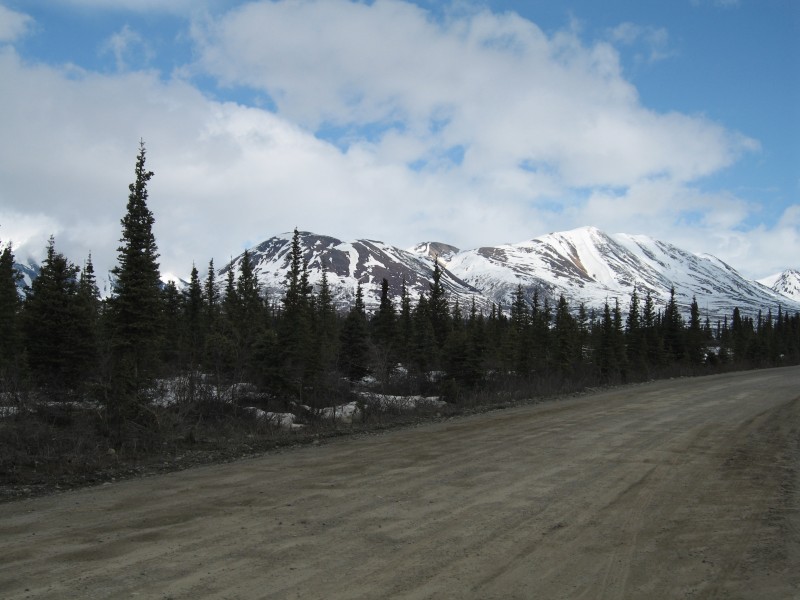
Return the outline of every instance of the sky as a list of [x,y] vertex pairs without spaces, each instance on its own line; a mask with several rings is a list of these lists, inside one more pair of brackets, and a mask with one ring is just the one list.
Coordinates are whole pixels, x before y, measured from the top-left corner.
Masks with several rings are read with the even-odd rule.
[[793,0],[548,0],[512,1],[189,0],[0,0],[0,243],[11,243],[17,260],[40,259],[52,234],[57,249],[80,267],[90,253],[99,274],[114,266],[140,139],[146,143],[147,167],[155,173],[148,189],[162,272],[186,276],[194,263],[202,274],[212,258],[217,266],[271,236],[297,228],[346,240],[373,238],[405,249],[421,241],[442,241],[463,249],[519,242],[552,232],[593,225],[609,233],[643,234],[722,259],[749,279],[800,267],[800,2]]

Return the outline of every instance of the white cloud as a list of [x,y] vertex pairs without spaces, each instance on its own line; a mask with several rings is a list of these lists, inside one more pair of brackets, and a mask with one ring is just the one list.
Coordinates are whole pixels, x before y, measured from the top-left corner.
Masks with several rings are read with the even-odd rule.
[[[511,13],[499,15],[484,11],[437,22],[416,5],[384,0],[370,5],[339,0],[249,4],[235,10],[224,17],[194,28],[201,56],[197,67],[218,77],[223,85],[246,85],[271,94],[280,113],[313,129],[324,129],[324,123],[361,126],[400,122],[403,135],[393,134],[390,142],[397,147],[400,137],[412,138],[399,145],[419,150],[418,159],[456,145],[465,148],[464,168],[470,176],[481,176],[486,170],[515,168],[520,162],[547,163],[568,186],[623,185],[662,174],[687,182],[731,164],[743,152],[755,146],[753,141],[733,134],[702,117],[655,113],[640,105],[636,91],[622,76],[617,53],[610,44],[583,45],[574,33],[564,31],[549,39],[536,25]],[[661,33],[657,30],[646,32],[651,37]]]
[[29,16],[9,9],[0,4],[0,43],[4,43],[13,42],[27,33],[34,23],[33,19]]
[[61,5],[74,8],[97,10],[112,12],[164,13],[182,15],[199,13],[211,9],[218,10],[240,3],[240,0],[27,0],[33,2],[46,2],[51,5]]
[[111,35],[102,46],[101,51],[105,53],[111,53],[114,57],[118,72],[128,70],[131,61],[137,64],[146,64],[154,57],[154,53],[142,36],[137,32],[133,30],[126,24],[117,32]]
[[670,48],[668,31],[664,28],[658,28],[650,26],[644,26],[628,22],[624,22],[608,30],[608,37],[611,42],[625,46],[644,46],[645,53],[640,52],[635,55],[635,61],[651,63],[666,59],[674,55],[674,51]]

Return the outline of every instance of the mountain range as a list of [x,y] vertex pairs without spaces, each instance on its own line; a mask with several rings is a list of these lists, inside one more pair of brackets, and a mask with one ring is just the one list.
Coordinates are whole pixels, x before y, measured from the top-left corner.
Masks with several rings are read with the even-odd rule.
[[[435,259],[443,269],[442,281],[452,300],[467,308],[473,301],[484,311],[493,303],[507,307],[519,285],[530,300],[537,291],[541,299],[549,298],[553,304],[562,293],[574,310],[583,302],[589,310],[619,300],[621,310],[626,311],[634,286],[642,299],[649,290],[657,306],[665,305],[674,286],[678,303],[686,313],[695,296],[703,315],[715,320],[730,314],[738,306],[743,313],[755,316],[759,311],[800,310],[800,277],[796,271],[788,271],[775,279],[775,288],[745,278],[724,262],[710,255],[698,255],[643,235],[607,234],[594,227],[585,227],[569,231],[549,234],[519,243],[465,250],[440,242],[426,242],[404,250],[378,241],[365,239],[347,242],[308,232],[299,232],[299,243],[308,268],[309,282],[318,286],[324,269],[335,298],[343,308],[353,300],[357,284],[361,283],[368,309],[378,306],[382,278],[388,279],[391,296],[399,298],[403,280],[413,299],[429,290]],[[281,296],[291,257],[292,234],[286,233],[268,239],[248,251],[261,284],[273,295]],[[222,275],[232,268],[238,270],[243,253],[220,270]]]
[[[425,242],[404,250],[377,240],[342,241],[333,237],[299,231],[299,244],[308,268],[309,282],[318,288],[325,270],[336,304],[345,310],[354,300],[357,285],[361,283],[367,310],[374,310],[379,304],[382,279],[387,279],[391,296],[398,300],[404,283],[413,301],[430,290],[435,260],[442,268],[442,282],[452,302],[458,301],[465,311],[474,302],[484,313],[494,304],[507,308],[519,286],[529,300],[537,293],[542,301],[547,297],[553,305],[562,293],[574,310],[582,303],[590,310],[618,300],[622,311],[626,312],[634,287],[642,299],[649,292],[658,307],[665,305],[674,286],[678,304],[686,314],[694,297],[704,317],[714,320],[730,315],[736,306],[746,315],[756,316],[759,311],[800,311],[800,272],[792,269],[758,281],[747,280],[726,263],[708,254],[694,254],[668,243],[641,235],[607,234],[594,227],[584,227],[569,231],[552,233],[517,243],[463,250],[442,242]],[[291,259],[292,233],[284,233],[270,238],[248,250],[261,286],[273,300],[281,297]],[[221,281],[232,268],[237,273],[244,256],[243,252],[219,270]],[[31,261],[18,267],[25,275],[25,285],[36,275],[38,265]],[[185,281],[172,277],[180,285]]]

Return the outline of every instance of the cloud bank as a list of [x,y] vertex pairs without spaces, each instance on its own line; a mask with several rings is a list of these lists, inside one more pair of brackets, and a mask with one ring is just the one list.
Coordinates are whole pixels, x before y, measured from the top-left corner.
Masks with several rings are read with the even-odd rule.
[[[189,40],[194,59],[171,73],[131,68],[130,47],[148,47],[145,33],[117,27],[104,51],[112,53],[119,67],[115,73],[90,72],[73,65],[35,64],[22,59],[12,43],[30,27],[29,17],[0,8],[0,76],[9,85],[0,102],[7,125],[0,147],[0,236],[23,252],[40,253],[48,236],[55,233],[57,246],[79,264],[90,250],[100,270],[112,267],[139,138],[147,143],[149,168],[156,173],[149,189],[163,271],[183,274],[213,258],[220,264],[247,246],[295,226],[344,238],[373,237],[401,246],[432,238],[465,248],[523,240],[551,231],[591,224],[612,232],[644,233],[719,256],[752,277],[791,265],[785,243],[798,240],[798,212],[790,210],[773,228],[743,232],[742,223],[756,209],[729,192],[703,190],[702,181],[759,149],[759,142],[699,115],[654,111],[643,105],[634,86],[623,75],[618,47],[645,35],[658,49],[665,32],[622,24],[608,40],[587,44],[571,29],[546,35],[537,25],[513,13],[495,13],[479,8],[451,8],[438,16],[407,2],[384,0],[368,4],[337,0],[253,3],[188,17],[183,38]],[[757,255],[775,251],[770,263]]]

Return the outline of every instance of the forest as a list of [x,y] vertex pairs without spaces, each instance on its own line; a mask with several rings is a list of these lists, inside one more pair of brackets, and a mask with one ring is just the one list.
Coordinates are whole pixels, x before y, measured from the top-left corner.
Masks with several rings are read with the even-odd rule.
[[434,396],[446,402],[448,412],[518,400],[577,392],[595,386],[644,381],[655,378],[800,363],[800,316],[767,306],[764,314],[744,315],[736,308],[728,318],[713,323],[702,319],[696,301],[683,316],[673,294],[664,308],[657,308],[651,294],[634,291],[626,306],[572,307],[564,296],[554,299],[519,287],[510,306],[493,306],[488,313],[450,300],[441,282],[442,268],[436,261],[428,292],[412,299],[404,287],[399,299],[391,297],[384,279],[379,307],[368,315],[359,286],[350,309],[337,311],[325,273],[319,286],[311,286],[296,229],[292,244],[291,261],[281,297],[266,297],[248,254],[221,282],[212,259],[202,275],[194,265],[187,289],[161,283],[153,215],[148,206],[148,183],[154,174],[145,167],[146,151],[141,143],[129,192],[111,294],[101,298],[90,255],[80,268],[58,250],[51,236],[39,275],[20,299],[12,247],[6,243],[0,255],[0,428],[0,480],[33,482],[50,470],[88,473],[111,460],[143,461],[143,456],[210,444],[215,439],[249,439],[248,448],[259,447],[260,435],[275,440],[273,428],[258,425],[245,406],[266,411],[303,413],[301,419],[315,432],[322,428],[321,409],[357,402],[362,423],[389,418],[368,409],[361,391],[368,387],[384,394]]

